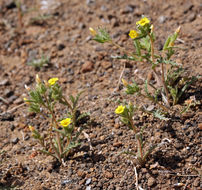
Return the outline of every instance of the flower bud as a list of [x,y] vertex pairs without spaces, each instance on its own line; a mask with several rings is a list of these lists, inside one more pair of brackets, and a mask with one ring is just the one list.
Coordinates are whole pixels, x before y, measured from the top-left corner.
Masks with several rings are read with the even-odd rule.
[[95,36],[97,33],[94,29],[90,27],[89,29],[92,36]]
[[176,29],[175,33],[179,34],[178,33],[180,32],[181,28],[181,26],[180,26]]
[[151,29],[151,33],[153,33],[154,29],[154,26],[152,24],[150,28]]
[[44,79],[45,86],[48,87],[49,87],[49,83],[45,80]]
[[128,86],[128,82],[124,79],[122,77],[122,82],[125,87],[127,87]]
[[36,76],[35,80],[38,85],[39,83],[40,85],[41,81],[39,77],[37,73]]

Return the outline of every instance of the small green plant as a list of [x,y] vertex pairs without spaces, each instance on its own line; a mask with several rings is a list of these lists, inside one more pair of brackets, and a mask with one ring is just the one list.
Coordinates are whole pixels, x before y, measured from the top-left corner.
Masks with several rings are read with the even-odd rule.
[[137,143],[137,154],[134,153],[129,151],[124,151],[123,153],[131,155],[136,156],[137,160],[138,163],[142,166],[144,165],[147,159],[150,154],[154,149],[156,146],[151,144],[147,150],[145,150],[145,146],[146,142],[143,137],[143,133],[145,128],[146,127],[138,128],[134,125],[133,117],[136,110],[136,107],[131,103],[127,104],[129,105],[120,105],[116,108],[115,113],[119,115],[121,117],[121,121],[131,129],[135,134],[136,139]]
[[[78,109],[78,103],[81,92],[75,97],[71,96],[69,97],[70,101],[67,100],[65,96],[63,96],[61,87],[58,83],[58,78],[52,78],[49,80],[42,83],[40,79],[37,74],[36,79],[36,87],[32,90],[27,87],[29,98],[24,98],[24,100],[29,107],[29,111],[43,115],[45,117],[49,116],[50,124],[47,128],[43,133],[38,130],[33,126],[29,126],[31,132],[33,137],[39,142],[42,147],[41,152],[52,156],[61,162],[66,158],[72,149],[80,145],[79,136],[81,133],[89,116],[85,113],[82,115]],[[67,111],[66,115],[62,118],[57,118],[56,109],[56,103],[62,104],[67,107]]]
[[39,68],[39,69],[43,67],[48,65],[49,63],[49,57],[42,55],[43,56],[39,59],[35,59],[30,62],[27,63],[27,65],[33,66],[35,68]]
[[171,106],[177,104],[190,85],[194,81],[196,80],[196,77],[189,78],[189,77],[183,75],[184,71],[183,68],[176,63],[171,58],[174,53],[176,48],[174,45],[180,31],[180,27],[171,35],[166,40],[162,51],[157,52],[154,46],[155,40],[154,28],[150,21],[147,17],[142,17],[137,23],[136,21],[137,30],[131,30],[129,34],[130,38],[132,39],[135,50],[133,53],[129,52],[114,41],[110,36],[106,29],[100,28],[96,32],[93,28],[89,28],[94,40],[100,43],[109,43],[114,46],[119,47],[123,54],[122,56],[115,56],[115,58],[121,59],[125,59],[138,62],[141,62],[150,66],[151,70],[154,74],[156,81],[156,86],[149,80],[145,79],[145,87],[143,88],[135,82],[131,85],[126,85],[127,91],[126,89],[127,94],[136,94],[144,98],[149,99],[153,103],[157,104],[160,108],[167,112],[168,112]]

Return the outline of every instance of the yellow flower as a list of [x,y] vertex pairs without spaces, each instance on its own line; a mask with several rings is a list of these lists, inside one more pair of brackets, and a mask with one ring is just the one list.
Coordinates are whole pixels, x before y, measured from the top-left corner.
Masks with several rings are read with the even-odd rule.
[[146,17],[143,18],[137,22],[136,21],[136,25],[138,25],[145,26],[145,25],[150,23],[150,20]]
[[95,36],[97,33],[94,29],[90,27],[89,29],[92,36]]
[[29,126],[30,131],[33,132],[35,129],[33,126]]
[[49,85],[51,85],[51,86],[55,84],[57,80],[58,81],[60,79],[57,78],[52,78],[48,80]]
[[130,30],[129,36],[133,39],[135,39],[138,35],[137,31],[133,30]]
[[61,121],[60,120],[60,125],[64,126],[62,127],[67,127],[71,122],[71,118],[67,118],[65,119]]
[[117,107],[115,111],[116,114],[120,114],[124,112],[125,108],[126,107],[121,105]]

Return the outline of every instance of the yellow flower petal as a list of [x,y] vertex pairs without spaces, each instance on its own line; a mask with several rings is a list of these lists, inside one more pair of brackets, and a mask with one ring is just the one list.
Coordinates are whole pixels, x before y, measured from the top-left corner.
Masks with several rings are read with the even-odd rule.
[[60,79],[57,78],[52,78],[48,80],[49,85],[51,85],[51,86],[55,84],[57,80],[58,81]]
[[65,119],[61,121],[60,120],[60,125],[64,126],[62,127],[67,127],[71,122],[71,118],[67,118]]
[[130,30],[129,36],[133,39],[135,39],[138,35],[137,31],[133,30]]
[[121,105],[117,107],[115,111],[116,114],[120,114],[124,112],[125,108],[126,107]]
[[150,23],[150,20],[146,17],[143,18],[137,22],[136,21],[136,25],[138,25],[145,26],[145,25]]

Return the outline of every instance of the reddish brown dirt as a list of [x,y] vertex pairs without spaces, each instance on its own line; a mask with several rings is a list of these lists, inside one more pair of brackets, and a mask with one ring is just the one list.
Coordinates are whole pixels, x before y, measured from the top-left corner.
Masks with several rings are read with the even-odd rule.
[[[122,90],[115,90],[124,62],[109,57],[118,53],[117,49],[91,41],[88,28],[102,26],[106,27],[111,33],[115,41],[121,45],[129,48],[133,46],[128,36],[129,30],[134,28],[136,21],[140,19],[141,15],[146,15],[151,19],[157,34],[157,40],[156,47],[160,49],[167,36],[173,32],[180,25],[182,29],[177,45],[181,47],[175,55],[175,59],[186,68],[190,75],[201,75],[202,35],[202,24],[201,20],[202,4],[197,0],[167,0],[163,1],[157,0],[89,0],[85,1],[75,0],[58,0],[59,4],[52,6],[47,10],[39,11],[39,0],[32,3],[24,0],[23,7],[24,12],[23,21],[23,29],[18,26],[17,8],[13,5],[13,0],[1,0],[0,5],[0,135],[0,189],[8,189],[12,187],[29,190],[40,189],[68,189],[77,190],[85,189],[129,190],[136,189],[135,167],[136,167],[139,187],[146,189],[163,189],[168,190],[177,189],[198,190],[202,188],[201,179],[201,143],[200,134],[202,126],[200,105],[193,107],[187,115],[183,117],[176,111],[185,101],[173,108],[176,113],[170,121],[161,121],[140,113],[134,118],[137,126],[147,126],[145,133],[145,139],[149,142],[160,143],[164,141],[164,145],[158,148],[153,152],[144,168],[137,167],[133,158],[117,154],[127,148],[136,151],[134,135],[127,127],[120,124],[114,111],[117,105],[116,100],[125,97]],[[44,80],[53,77],[58,77],[65,94],[75,94],[79,91],[86,90],[80,101],[81,110],[89,112],[96,125],[90,125],[85,131],[91,139],[94,150],[90,150],[86,139],[82,136],[83,145],[74,151],[72,155],[65,161],[66,166],[59,166],[52,158],[36,153],[39,146],[32,138],[27,125],[37,126],[42,131],[46,129],[47,121],[40,117],[29,113],[23,103],[23,95],[27,95],[23,85],[34,86],[36,73]],[[148,67],[132,61],[124,73],[126,80],[136,79],[141,83],[141,77],[148,73]],[[50,57],[50,65],[39,70],[27,65],[27,62],[35,58],[39,58],[43,54]],[[197,100],[201,102],[201,80],[193,85],[184,99],[185,100],[194,95]],[[38,16],[43,13],[51,16],[45,20],[35,21],[35,23],[30,23],[31,18]],[[17,109],[7,113],[18,105]],[[133,73],[136,69],[138,74]],[[137,103],[140,98],[136,98]]]

